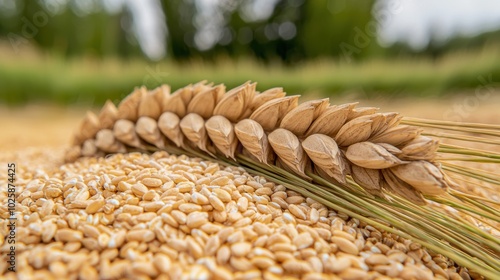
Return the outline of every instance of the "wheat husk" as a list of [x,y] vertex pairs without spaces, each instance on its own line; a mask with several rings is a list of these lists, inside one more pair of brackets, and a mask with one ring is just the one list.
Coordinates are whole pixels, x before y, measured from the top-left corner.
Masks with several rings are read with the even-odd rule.
[[347,163],[342,156],[342,153],[333,139],[325,135],[319,134],[313,134],[305,139],[301,144],[304,150],[315,165],[319,166],[321,169],[338,182],[345,184],[348,171]]
[[209,146],[209,139],[205,127],[205,122],[203,118],[197,114],[193,113],[190,113],[184,117],[179,123],[181,130],[186,138],[193,143],[197,147],[201,150],[213,155],[213,150]]
[[144,87],[137,88],[129,95],[122,100],[118,106],[118,119],[124,119],[132,121],[136,121],[138,118],[138,108],[141,101],[143,97],[147,92],[146,88]]
[[94,139],[89,139],[85,141],[84,141],[83,145],[82,143],[81,154],[83,156],[92,156],[96,154],[98,149],[97,148]]
[[234,127],[235,133],[238,139],[244,148],[261,163],[267,164],[270,162],[271,154],[271,148],[269,143],[265,132],[261,125],[257,122],[251,119],[244,119],[236,124]]
[[381,170],[384,180],[381,180],[380,183],[382,187],[390,192],[395,194],[408,200],[417,205],[424,205],[426,204],[425,200],[420,192],[419,192],[409,184],[400,179],[396,176],[394,174],[390,169]]
[[303,176],[306,176],[304,172],[307,161],[307,157],[303,150],[300,142],[298,138],[291,132],[285,129],[279,128],[269,134],[268,137],[269,142],[273,150],[284,163],[296,173]]
[[380,108],[372,107],[357,107],[359,108],[354,108],[351,110],[350,111],[347,117],[347,121],[349,121],[359,117],[364,116],[375,114],[379,109]]
[[208,134],[210,138],[215,145],[226,157],[230,158],[235,159],[234,155],[236,148],[238,144],[238,140],[236,137],[232,123],[226,118],[220,115],[217,115],[212,117],[205,122],[205,127]]
[[399,157],[400,154],[401,156],[402,151],[398,148],[390,144],[384,143],[377,143],[377,144],[385,149],[390,153],[394,155]]
[[401,121],[402,117],[399,113],[393,112],[390,112],[386,113],[381,113],[384,117],[385,119],[381,126],[377,128],[373,128],[372,134],[371,137],[377,136],[388,129],[398,125]]
[[361,186],[368,192],[375,195],[380,196],[382,195],[382,188],[380,182],[383,179],[380,170],[374,169],[365,168],[353,164],[351,167],[351,175],[354,181]]
[[272,88],[258,94],[255,94],[252,100],[250,109],[254,110],[260,107],[267,102],[276,99],[280,98],[285,97],[286,94],[281,87],[275,87],[277,88]]
[[326,108],[324,112],[319,115],[311,125],[307,131],[306,136],[314,134],[323,134],[331,137],[335,137],[340,129],[345,123],[350,111],[355,107],[357,103],[351,103],[338,106],[333,105]]
[[101,129],[111,129],[118,118],[118,110],[112,101],[108,100],[107,100],[105,104],[101,110],[98,117]]
[[258,108],[251,114],[250,119],[257,121],[262,127],[266,131],[272,131],[280,125],[281,121],[285,115],[293,109],[298,106],[298,100],[299,96],[290,96],[286,97],[270,100]]
[[77,133],[79,139],[82,140],[93,138],[100,129],[100,124],[99,119],[93,112],[89,111],[86,114],[85,118],[81,122],[79,131]]
[[159,130],[157,121],[150,117],[143,116],[138,119],[135,128],[136,133],[145,141],[154,145],[159,148],[165,148],[165,142],[163,137]]
[[314,100],[302,103],[297,107],[288,112],[280,123],[280,127],[286,129],[290,131],[299,137],[304,135],[311,125],[314,120],[318,118],[324,111],[329,105],[329,99],[322,99],[320,100]]
[[113,128],[114,137],[125,144],[134,147],[138,147],[136,148],[142,147],[142,144],[135,131],[135,125],[132,121],[123,119],[121,119],[116,122]]
[[389,168],[404,163],[398,158],[389,152],[381,146],[374,143],[368,142],[360,142],[352,145],[347,148],[346,155],[347,159],[353,163],[361,167],[373,169],[380,169]]
[[161,104],[163,103],[163,98],[164,96],[162,88],[156,88],[155,90],[148,92],[144,94],[139,105],[138,112],[138,117],[148,117],[152,118],[156,120],[158,119],[162,112]]
[[417,128],[404,125],[398,125],[400,126],[395,126],[386,130],[379,134],[369,139],[371,142],[378,143],[386,143],[395,146],[403,145],[411,141],[421,133],[421,130]]
[[255,92],[255,83],[251,84],[248,82],[244,84],[229,91],[222,97],[220,101],[215,108],[213,112],[214,115],[219,115],[223,116],[231,122],[235,123],[241,120],[245,115],[251,105]]
[[102,129],[97,133],[95,142],[95,146],[101,150],[108,153],[124,153],[127,151],[124,145],[120,142],[116,140],[112,130],[108,129]]
[[440,143],[436,140],[429,137],[420,135],[404,146],[401,150],[401,154],[399,157],[406,160],[423,160],[430,161],[434,160],[437,151]]
[[[204,80],[199,82],[198,82],[193,85],[192,86],[192,96],[193,96],[199,93],[210,89],[213,87],[213,83],[208,83],[208,81]],[[183,99],[186,105],[187,104],[193,99],[192,98],[192,97],[190,98],[186,95]]]
[[187,104],[184,100],[192,97],[192,85],[179,89],[170,95],[168,97],[164,96],[161,108],[162,108],[162,112],[170,112],[176,115],[180,118],[184,117],[186,114],[186,108]]
[[406,164],[398,166],[391,168],[391,171],[399,178],[412,186],[424,194],[433,195],[438,195],[442,194],[446,191],[447,185],[442,173],[436,166],[429,162],[425,161],[413,161]]
[[360,117],[349,121],[342,126],[334,138],[338,145],[343,147],[352,145],[359,142],[366,141],[370,136],[372,132],[372,126],[373,121],[368,118],[364,117]]
[[182,147],[184,143],[184,137],[181,130],[180,125],[180,118],[175,114],[171,112],[164,112],[160,117],[158,121],[158,126],[161,132],[172,142],[179,147]]
[[225,92],[225,85],[218,85],[218,86],[202,91],[193,96],[193,97],[187,106],[187,113],[194,113],[200,116],[205,119],[207,119],[211,117],[219,99],[221,99]]

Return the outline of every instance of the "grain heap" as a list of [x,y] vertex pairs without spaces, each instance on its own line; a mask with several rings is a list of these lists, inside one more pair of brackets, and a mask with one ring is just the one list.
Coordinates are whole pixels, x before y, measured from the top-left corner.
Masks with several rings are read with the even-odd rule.
[[[48,172],[41,169],[20,171],[19,190],[17,277],[21,279],[121,279],[239,279],[387,279],[397,277],[404,279],[469,279],[472,274],[441,255],[433,253],[411,241],[377,229],[359,220],[332,210],[317,202],[258,176],[253,176],[236,167],[226,167],[207,161],[158,152],[151,155],[135,153],[119,154],[104,158],[84,158]],[[1,261],[0,272],[8,279],[16,279],[15,273],[6,273],[6,263]],[[2,210],[1,231],[6,229],[6,212]],[[7,200],[2,190],[0,201]],[[7,243],[2,245],[2,252],[6,250]]]

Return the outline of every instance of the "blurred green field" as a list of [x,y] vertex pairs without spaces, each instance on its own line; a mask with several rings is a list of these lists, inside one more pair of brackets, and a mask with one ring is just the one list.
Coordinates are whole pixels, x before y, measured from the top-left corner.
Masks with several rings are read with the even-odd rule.
[[0,102],[10,105],[32,102],[44,102],[68,105],[100,105],[107,99],[117,101],[125,96],[136,86],[145,85],[149,88],[153,88],[163,83],[168,83],[175,89],[200,80],[206,80],[232,87],[249,80],[258,82],[258,89],[281,86],[290,94],[310,94],[334,96],[353,92],[362,98],[369,98],[373,96],[415,96],[424,97],[448,95],[457,92],[472,92],[479,87],[500,87],[500,53],[495,45],[472,51],[451,52],[437,60],[407,57],[389,60],[370,59],[359,63],[344,63],[332,60],[318,60],[296,65],[285,65],[278,63],[263,65],[251,60],[242,60],[236,61],[222,57],[214,64],[198,61],[193,61],[183,64],[167,61],[152,63],[143,60],[95,59],[89,57],[70,60],[55,56],[41,55],[29,50],[23,50],[23,54],[16,54],[5,44],[0,50]]

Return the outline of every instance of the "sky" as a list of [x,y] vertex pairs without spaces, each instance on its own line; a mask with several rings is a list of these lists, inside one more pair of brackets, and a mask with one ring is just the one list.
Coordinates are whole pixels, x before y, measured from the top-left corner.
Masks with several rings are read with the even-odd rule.
[[388,46],[396,42],[406,42],[414,49],[418,50],[426,47],[433,37],[437,42],[444,41],[455,35],[460,35],[471,36],[478,35],[484,32],[500,29],[500,0],[482,0],[478,1],[466,0],[379,0],[373,12],[379,25],[378,41],[383,46]]

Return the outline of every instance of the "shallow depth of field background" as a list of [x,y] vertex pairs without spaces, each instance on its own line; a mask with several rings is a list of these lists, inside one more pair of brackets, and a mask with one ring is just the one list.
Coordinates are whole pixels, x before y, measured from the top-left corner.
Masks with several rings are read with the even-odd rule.
[[355,1],[339,0],[255,0],[245,1],[185,0],[84,0],[0,0],[0,125],[1,129],[0,151],[29,147],[66,146],[85,110],[98,110],[107,98],[117,103],[136,86],[145,85],[150,89],[167,82],[174,89],[201,80],[223,83],[229,88],[250,80],[259,82],[258,91],[281,85],[290,94],[300,94],[306,99],[328,96],[332,104],[360,101],[362,106],[378,106],[383,111],[398,111],[408,116],[443,119],[452,121],[499,122],[500,88],[500,4],[495,0],[482,1],[480,6],[472,1],[441,0],[437,4],[432,1],[400,0]]

